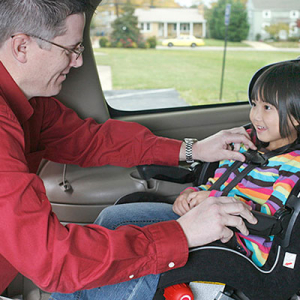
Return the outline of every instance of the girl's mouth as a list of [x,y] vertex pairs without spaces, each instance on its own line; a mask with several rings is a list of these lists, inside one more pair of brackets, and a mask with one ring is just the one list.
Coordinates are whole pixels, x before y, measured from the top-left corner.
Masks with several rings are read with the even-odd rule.
[[268,130],[263,126],[257,125],[256,128],[257,133],[258,132],[262,132],[266,130]]

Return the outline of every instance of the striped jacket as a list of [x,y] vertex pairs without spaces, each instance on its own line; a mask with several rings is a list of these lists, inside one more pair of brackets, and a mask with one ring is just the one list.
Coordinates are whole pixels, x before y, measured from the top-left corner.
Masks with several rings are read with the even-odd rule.
[[[257,167],[251,171],[230,191],[228,195],[240,200],[252,206],[253,210],[259,211],[272,216],[278,209],[284,205],[292,189],[300,177],[300,150],[296,150],[291,152],[272,157],[268,161],[267,165],[261,167]],[[263,266],[267,258],[272,244],[273,236],[266,238],[251,235],[245,236],[236,232],[237,242],[243,247],[247,254],[254,262],[257,266]],[[230,167],[235,161],[224,160],[219,163],[219,167],[215,172],[214,177],[209,179],[206,185],[199,186],[196,190],[208,190],[213,183],[219,179],[229,166]],[[242,171],[247,165],[245,162],[239,169],[233,172],[220,188],[220,191],[212,190],[209,196],[222,196],[222,192],[227,185],[234,179],[237,173]],[[241,148],[240,152],[244,152],[245,148]]]

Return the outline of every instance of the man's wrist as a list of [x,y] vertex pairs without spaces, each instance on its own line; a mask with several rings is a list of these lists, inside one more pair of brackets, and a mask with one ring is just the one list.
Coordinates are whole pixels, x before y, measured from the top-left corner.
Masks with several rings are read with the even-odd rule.
[[194,162],[193,153],[193,146],[198,140],[194,138],[186,138],[184,139],[185,147],[185,152],[186,162],[188,163],[192,163]]

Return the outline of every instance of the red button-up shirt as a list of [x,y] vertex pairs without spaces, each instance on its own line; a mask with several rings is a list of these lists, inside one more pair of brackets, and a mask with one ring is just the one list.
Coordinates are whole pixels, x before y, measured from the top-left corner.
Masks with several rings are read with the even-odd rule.
[[87,289],[120,282],[146,275],[164,272],[174,265],[178,267],[185,265],[188,255],[188,247],[184,233],[176,221],[165,222],[140,228],[135,226],[124,226],[114,231],[108,230],[97,225],[81,226],[72,224],[63,227],[53,213],[42,181],[35,173],[42,157],[56,162],[77,164],[84,167],[109,164],[128,167],[140,164],[163,164],[176,165],[178,162],[180,142],[155,136],[147,129],[139,124],[110,120],[101,125],[90,119],[82,120],[72,111],[53,98],[34,98],[28,101],[0,61],[0,294],[18,272],[29,278],[44,290],[69,293],[81,289]]

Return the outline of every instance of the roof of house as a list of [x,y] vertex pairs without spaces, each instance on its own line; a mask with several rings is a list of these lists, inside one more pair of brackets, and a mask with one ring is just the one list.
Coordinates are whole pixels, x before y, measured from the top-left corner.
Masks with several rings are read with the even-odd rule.
[[253,7],[256,9],[261,10],[270,10],[285,11],[300,10],[300,1],[298,0],[252,0]]
[[198,9],[180,8],[156,8],[144,9],[138,8],[135,10],[135,14],[138,18],[139,22],[158,22],[165,23],[163,22],[172,23],[178,23],[176,22],[185,23],[201,23],[205,22],[203,15],[199,14]]

